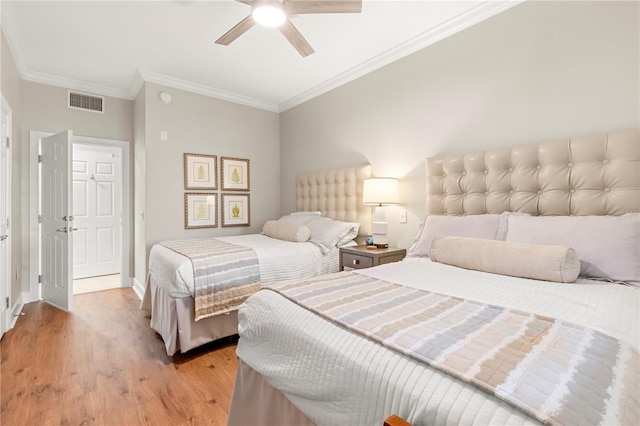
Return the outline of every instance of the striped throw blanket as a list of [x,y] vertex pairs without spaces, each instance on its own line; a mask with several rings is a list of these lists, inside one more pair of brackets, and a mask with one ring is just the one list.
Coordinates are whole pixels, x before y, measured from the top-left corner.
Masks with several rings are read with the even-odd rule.
[[481,388],[508,402],[544,423],[570,425],[640,425],[639,406],[640,357],[637,350],[614,338],[592,329],[549,318],[408,287],[349,272],[342,272],[301,281],[293,280],[270,284],[264,287],[279,293],[302,306],[351,330]]
[[202,238],[200,239],[176,240],[166,241],[159,243],[172,250],[189,258],[193,264],[194,278],[195,321],[219,314],[235,310],[252,294],[260,289],[260,274],[258,257],[253,249],[229,243],[213,238]]

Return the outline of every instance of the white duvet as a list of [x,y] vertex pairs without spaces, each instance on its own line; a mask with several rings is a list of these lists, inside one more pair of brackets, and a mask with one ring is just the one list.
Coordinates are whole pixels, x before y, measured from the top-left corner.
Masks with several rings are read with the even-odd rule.
[[[317,246],[311,243],[299,243],[280,240],[268,237],[262,234],[245,235],[225,237],[216,237],[220,240],[254,249],[259,259],[261,281],[265,282],[303,277],[309,277],[338,271],[339,262],[338,255],[340,250],[334,249],[324,256]],[[186,257],[156,243],[151,250],[149,260],[149,271],[157,284],[167,290],[172,297],[179,298],[193,295],[194,285],[193,267],[191,261]]]
[[[237,353],[242,360],[258,372],[312,420],[319,425],[379,425],[389,415],[398,414],[415,425],[472,424],[534,424],[538,422],[510,405],[472,386],[344,329],[309,312],[271,291],[262,290],[246,301],[239,309],[239,341]],[[583,280],[573,284],[561,284],[503,276],[461,269],[420,258],[408,258],[403,261],[363,270],[358,273],[410,286],[557,318],[591,327],[638,347],[640,338],[640,291],[636,288],[615,284]]]

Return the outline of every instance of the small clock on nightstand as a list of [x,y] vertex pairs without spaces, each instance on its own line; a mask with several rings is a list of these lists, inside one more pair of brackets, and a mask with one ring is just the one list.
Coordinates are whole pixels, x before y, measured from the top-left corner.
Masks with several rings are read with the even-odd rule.
[[352,269],[362,269],[389,263],[400,261],[406,256],[406,249],[394,248],[381,248],[373,250],[363,246],[357,246],[355,247],[346,247],[340,248],[340,271]]

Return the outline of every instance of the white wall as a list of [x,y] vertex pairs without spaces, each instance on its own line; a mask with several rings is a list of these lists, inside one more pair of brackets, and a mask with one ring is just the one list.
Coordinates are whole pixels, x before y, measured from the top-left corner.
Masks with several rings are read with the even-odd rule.
[[639,2],[542,2],[530,1],[517,6],[451,37],[281,114],[281,213],[289,212],[296,204],[292,185],[294,176],[302,172],[369,162],[375,176],[401,177],[401,195],[409,212],[407,225],[399,224],[395,207],[387,207],[391,244],[406,248],[410,245],[425,211],[425,158],[442,152],[482,149],[640,126],[639,88]]
[[[133,102],[117,98],[105,97],[105,106],[103,114],[67,108],[68,89],[54,86],[27,81],[21,81],[22,130],[21,138],[22,150],[22,180],[23,190],[22,217],[29,218],[29,131],[41,131],[55,133],[68,129],[72,130],[75,136],[85,136],[97,138],[120,140],[130,142],[130,159],[133,155]],[[27,291],[29,285],[27,276],[29,268],[29,224],[27,218],[22,222],[23,236],[23,291]],[[133,256],[133,239],[131,230],[130,235],[130,246],[122,248],[130,253],[130,271],[125,275],[132,276]],[[129,190],[130,196],[129,205],[133,205],[133,180],[131,179]],[[133,176],[133,166],[130,164],[130,176]],[[130,224],[134,214],[130,211]]]
[[[144,145],[140,145],[136,135],[136,163],[143,163],[136,166],[144,169],[144,236],[147,253],[153,244],[166,239],[232,235],[260,232],[265,222],[277,216],[279,212],[280,187],[279,124],[278,114],[151,83],[145,83],[144,96]],[[220,207],[218,211],[218,228],[184,229],[184,176],[183,153],[191,153],[216,155],[218,163],[218,179],[220,179],[220,160],[221,156],[250,159],[250,204],[251,227],[220,228]],[[172,103],[164,104],[158,96],[164,90],[172,95]],[[139,276],[146,268],[140,268],[136,259],[136,279],[144,284],[144,276]],[[168,142],[160,141],[160,131],[168,131]],[[136,218],[141,219],[141,210]],[[210,192],[221,193],[220,189]]]

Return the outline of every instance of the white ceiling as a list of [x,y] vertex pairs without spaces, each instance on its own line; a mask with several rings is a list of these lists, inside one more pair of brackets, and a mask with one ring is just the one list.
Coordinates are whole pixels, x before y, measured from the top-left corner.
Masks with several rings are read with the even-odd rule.
[[196,1],[188,0],[144,1],[15,1],[1,0],[0,4],[3,28],[23,79],[70,88],[96,94],[133,99],[145,80],[277,112],[285,110],[444,38],[511,7],[520,1],[436,1],[364,0],[361,14],[315,14],[292,17],[292,21],[316,52],[303,59],[277,30],[255,26],[227,47],[213,42],[250,13],[250,6],[231,0]]

